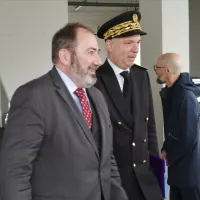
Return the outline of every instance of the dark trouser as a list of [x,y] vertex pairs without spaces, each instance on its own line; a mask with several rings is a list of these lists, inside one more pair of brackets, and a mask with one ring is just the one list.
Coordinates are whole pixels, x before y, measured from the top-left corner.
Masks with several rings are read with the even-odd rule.
[[129,200],[146,200],[146,199],[143,193],[136,177],[135,172],[133,172],[133,174],[132,179],[127,179],[129,180],[128,182],[126,181],[122,182],[122,186],[123,186],[127,194]]
[[170,187],[170,200],[200,200],[200,186],[198,189],[197,187],[186,189],[182,189],[182,188],[180,189],[176,187]]

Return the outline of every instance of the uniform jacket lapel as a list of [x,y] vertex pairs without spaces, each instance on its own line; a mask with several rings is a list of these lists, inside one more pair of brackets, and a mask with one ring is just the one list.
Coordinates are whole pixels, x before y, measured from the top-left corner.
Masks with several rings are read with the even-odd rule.
[[143,117],[145,121],[145,113],[146,113],[150,112],[145,109],[149,109],[148,108],[145,103],[149,97],[150,96],[146,96],[144,87],[143,82],[144,77],[140,70],[138,70],[138,67],[134,67],[134,65],[130,68],[132,87],[132,98],[133,116],[134,130],[133,132],[137,133],[141,128],[139,123],[137,122],[140,122],[142,117]]
[[136,123],[138,121],[140,121],[136,118],[141,115],[138,113],[141,107],[139,106],[143,100],[139,98],[141,97],[139,96],[141,96],[139,90],[138,92],[138,88],[141,88],[139,84],[140,82],[140,78],[138,73],[137,75],[137,69],[136,71],[133,65],[130,69],[131,82],[132,86],[131,88],[132,90],[132,101],[133,117],[133,121],[134,127],[137,126]]
[[127,111],[123,97],[118,81],[116,76],[112,68],[108,62],[107,59],[104,64],[99,68],[98,73],[98,78],[102,79],[102,80],[104,83],[106,89],[112,101],[116,107],[116,108],[119,112],[121,116],[127,124],[131,127],[132,127],[132,117],[131,113]]
[[83,117],[83,116],[78,108],[75,103],[68,90],[58,73],[55,67],[50,71],[52,78],[52,79],[57,88],[57,92],[66,103],[82,129],[84,133],[91,145],[95,152],[98,159],[99,159],[99,154],[97,148],[90,130],[88,126]]

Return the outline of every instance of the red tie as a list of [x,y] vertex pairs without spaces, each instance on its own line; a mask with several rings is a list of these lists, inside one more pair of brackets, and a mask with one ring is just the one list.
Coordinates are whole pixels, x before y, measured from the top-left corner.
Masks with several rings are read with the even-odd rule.
[[76,94],[80,101],[83,113],[83,115],[90,129],[92,126],[92,113],[87,99],[82,88],[77,88],[75,92],[74,93]]

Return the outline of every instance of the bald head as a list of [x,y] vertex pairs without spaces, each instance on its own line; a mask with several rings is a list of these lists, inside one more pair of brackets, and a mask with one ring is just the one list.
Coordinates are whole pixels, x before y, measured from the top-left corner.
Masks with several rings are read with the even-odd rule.
[[157,83],[161,84],[166,83],[169,88],[178,78],[179,77],[182,70],[182,62],[180,57],[181,56],[175,53],[164,53],[166,54],[162,54],[158,59],[157,63],[155,67],[155,71],[157,75]]
[[174,75],[177,75],[181,73],[182,67],[182,63],[180,55],[176,53],[164,53],[166,54],[163,54],[159,57],[158,61],[159,65],[164,67],[168,68],[170,73]]

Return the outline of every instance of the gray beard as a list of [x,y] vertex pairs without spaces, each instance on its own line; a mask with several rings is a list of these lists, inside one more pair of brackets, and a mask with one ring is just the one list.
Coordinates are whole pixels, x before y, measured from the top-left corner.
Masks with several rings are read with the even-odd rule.
[[164,84],[166,82],[162,80],[158,77],[157,76],[156,82],[159,84]]
[[[84,85],[84,88],[89,88],[95,84],[97,80],[96,76],[92,77],[85,72],[84,71],[81,67],[81,66],[77,58],[76,59],[76,55],[73,55],[72,59],[72,63],[71,74],[78,83],[80,83],[80,85]],[[89,67],[88,70],[91,68],[93,67]]]

